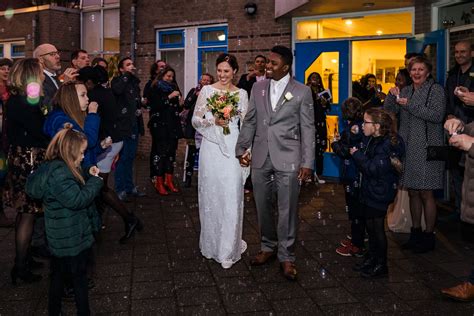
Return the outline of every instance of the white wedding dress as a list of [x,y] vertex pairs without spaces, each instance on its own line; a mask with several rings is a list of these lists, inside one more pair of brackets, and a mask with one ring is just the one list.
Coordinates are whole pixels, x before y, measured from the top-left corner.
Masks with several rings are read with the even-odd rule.
[[207,99],[216,92],[221,93],[225,92],[206,84],[202,89],[197,100],[192,120],[192,124],[203,137],[199,155],[198,192],[200,221],[201,225],[200,240],[200,249],[203,256],[221,263],[224,268],[229,268],[233,264],[241,259],[241,251],[247,245],[241,240],[242,234],[244,198],[244,184],[249,172],[249,168],[242,168],[235,156],[235,148],[239,132],[239,120],[243,119],[248,108],[248,97],[245,90],[238,89],[240,115],[235,117],[229,122],[230,135],[224,135],[222,127],[215,125],[213,116],[207,107]]

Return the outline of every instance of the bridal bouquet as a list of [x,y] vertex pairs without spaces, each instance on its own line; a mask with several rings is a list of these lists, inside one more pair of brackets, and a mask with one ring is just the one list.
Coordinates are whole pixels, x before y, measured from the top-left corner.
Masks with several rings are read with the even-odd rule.
[[[228,91],[224,93],[216,92],[207,99],[208,108],[214,116],[218,119],[222,119],[228,121],[232,118],[239,114],[238,106],[239,98],[238,92],[234,93]],[[228,126],[223,126],[223,135],[230,135],[230,130]]]

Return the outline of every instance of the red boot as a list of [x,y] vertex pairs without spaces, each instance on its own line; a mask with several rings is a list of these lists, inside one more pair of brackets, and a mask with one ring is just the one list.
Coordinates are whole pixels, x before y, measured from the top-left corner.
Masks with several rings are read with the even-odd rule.
[[173,176],[174,175],[166,173],[168,174],[165,174],[165,181],[164,183],[166,187],[168,187],[169,190],[173,192],[179,192],[179,190],[174,186],[173,181]]
[[157,192],[161,195],[167,195],[169,194],[165,188],[164,186],[164,182],[163,177],[158,177],[160,176],[156,177],[154,182],[154,186]]

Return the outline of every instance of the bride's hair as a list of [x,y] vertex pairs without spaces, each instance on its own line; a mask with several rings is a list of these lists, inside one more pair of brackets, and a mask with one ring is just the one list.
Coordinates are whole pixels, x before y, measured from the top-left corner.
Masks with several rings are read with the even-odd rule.
[[219,55],[216,60],[216,68],[220,63],[225,62],[227,62],[231,67],[234,71],[238,72],[239,68],[239,66],[236,57],[233,55],[225,53],[223,53]]

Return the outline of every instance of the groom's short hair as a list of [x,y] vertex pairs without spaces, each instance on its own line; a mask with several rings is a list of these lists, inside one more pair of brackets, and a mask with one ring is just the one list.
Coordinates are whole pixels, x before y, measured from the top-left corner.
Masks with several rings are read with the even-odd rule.
[[280,55],[283,61],[286,65],[292,66],[293,59],[293,55],[291,49],[288,48],[288,47],[280,45],[279,45],[272,47],[271,52],[272,52]]

